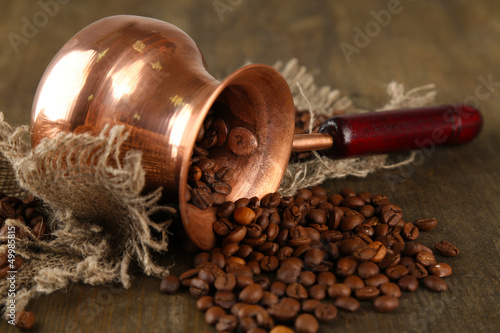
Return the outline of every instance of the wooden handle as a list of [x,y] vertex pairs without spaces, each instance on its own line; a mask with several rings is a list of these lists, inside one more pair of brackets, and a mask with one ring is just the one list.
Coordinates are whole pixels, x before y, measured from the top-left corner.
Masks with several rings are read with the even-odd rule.
[[331,118],[322,125],[319,132],[332,134],[334,143],[331,149],[320,151],[325,155],[332,158],[340,158],[371,154],[389,153],[399,151],[418,149],[428,149],[432,146],[461,144],[469,142],[479,133],[482,126],[482,117],[478,110],[468,105],[444,105],[425,108],[344,115]]

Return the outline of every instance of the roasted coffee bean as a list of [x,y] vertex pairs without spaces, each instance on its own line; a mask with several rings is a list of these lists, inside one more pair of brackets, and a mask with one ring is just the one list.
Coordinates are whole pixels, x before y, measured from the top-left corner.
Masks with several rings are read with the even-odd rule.
[[355,297],[359,300],[369,300],[374,299],[378,297],[381,291],[377,288],[372,286],[364,286],[364,287],[354,290]]
[[233,169],[226,166],[222,166],[216,173],[216,177],[225,182],[231,181],[234,177],[236,173],[237,172]]
[[428,272],[426,268],[422,265],[419,263],[415,263],[408,266],[409,272],[410,275],[416,277],[414,278],[420,279],[425,278],[427,275],[428,277]]
[[227,218],[233,215],[234,210],[236,209],[236,205],[231,201],[227,201],[225,202],[217,208],[217,216],[220,218]]
[[459,254],[459,250],[456,246],[449,242],[444,240],[440,242],[435,244],[435,247],[439,254],[440,254],[447,257],[453,257]]
[[332,304],[328,304],[320,303],[314,310],[314,314],[317,319],[321,322],[326,323],[333,321],[336,317],[338,312],[337,308]]
[[374,230],[374,236],[377,237],[382,236],[386,236],[389,232],[389,227],[387,224],[381,223],[377,225]]
[[352,254],[359,249],[363,249],[367,247],[367,244],[360,239],[358,238],[353,238],[351,239],[343,239],[340,243],[339,247],[340,253],[347,256]]
[[369,278],[365,280],[365,285],[369,286],[373,286],[378,287],[383,284],[389,282],[389,278],[385,275],[380,273],[376,273],[378,274],[375,274]]
[[320,239],[324,242],[328,244],[329,243],[334,243],[342,240],[343,237],[341,232],[336,230],[328,230],[321,233],[320,234]]
[[387,204],[389,204],[389,200],[385,195],[381,194],[377,194],[372,196],[371,201],[374,205],[379,206]]
[[234,228],[231,222],[224,218],[214,222],[212,226],[214,233],[220,236],[227,236]]
[[191,194],[192,198],[191,198],[193,205],[200,209],[205,209],[212,206],[213,202],[213,200],[210,194],[205,191],[198,188],[194,188],[191,192]]
[[401,295],[401,291],[400,287],[396,284],[391,282],[389,282],[381,285],[379,288],[382,294],[393,297],[399,298]]
[[229,309],[236,303],[235,299],[235,295],[233,292],[223,291],[218,291],[215,293],[214,300],[215,304],[223,308],[224,309]]
[[214,284],[214,286],[217,290],[222,291],[231,291],[235,288],[236,284],[236,278],[234,274],[224,274],[226,275],[221,275],[216,278]]
[[294,331],[290,328],[286,326],[280,325],[276,325],[278,326],[273,327],[269,333],[293,333],[296,331]]
[[377,252],[376,250],[370,247],[365,247],[367,248],[360,248],[356,249],[353,253],[353,257],[357,260],[361,262],[365,262],[372,259],[376,254]]
[[248,303],[257,303],[262,299],[264,292],[263,288],[258,284],[254,283],[254,284],[249,285],[242,290],[241,291],[238,297],[241,302]]
[[160,282],[160,292],[168,294],[170,294],[174,293],[178,290],[180,286],[180,282],[179,278],[173,275],[170,275],[166,277]]
[[343,310],[353,312],[359,309],[360,305],[360,304],[355,298],[348,296],[343,296],[337,298],[334,303],[335,306]]
[[247,207],[239,207],[235,209],[233,213],[233,219],[237,222],[242,225],[247,225],[251,223],[255,218],[255,212],[251,209]]
[[409,274],[409,270],[407,267],[400,265],[396,265],[394,266],[389,267],[385,270],[385,274],[392,280],[397,280],[404,276]]
[[350,216],[345,216],[341,219],[340,223],[339,228],[342,231],[349,231],[354,229],[358,226],[362,224],[364,221],[364,217],[359,215],[348,215]]
[[263,272],[272,272],[279,268],[279,261],[276,256],[272,255],[273,256],[264,256],[260,262],[260,266]]
[[296,318],[294,326],[297,333],[315,333],[319,330],[319,326],[318,322],[315,317],[310,314],[306,313],[303,313]]
[[375,212],[375,208],[371,205],[367,204],[362,207],[361,208],[359,211],[366,219],[372,218]]
[[320,301],[326,298],[327,292],[327,287],[323,285],[315,284],[309,288],[308,294],[310,298],[318,300],[320,300]]
[[418,287],[419,283],[417,279],[413,276],[411,275],[407,275],[399,279],[397,283],[401,290],[406,291],[412,292],[416,290]]
[[304,286],[297,282],[295,282],[288,285],[285,292],[288,297],[295,299],[300,301],[308,298],[308,294],[306,288],[305,290]]
[[387,224],[391,227],[392,227],[396,226],[401,219],[402,215],[401,211],[397,211],[390,209],[389,209],[382,212],[381,217],[382,222]]
[[419,263],[425,267],[427,267],[436,263],[436,260],[433,254],[431,253],[425,252],[424,251],[417,253],[417,254],[415,258],[416,262]]
[[331,272],[322,272],[317,275],[317,284],[327,287],[328,287],[336,283],[336,279],[335,275]]
[[224,144],[227,138],[228,134],[228,130],[227,126],[225,122],[221,117],[214,119],[209,128],[213,130],[216,134],[217,139],[216,142],[216,146],[220,146]]
[[312,313],[318,305],[322,304],[321,301],[314,299],[308,299],[302,302],[302,311]]
[[244,239],[246,235],[247,231],[246,227],[244,226],[240,226],[230,233],[229,234],[224,240],[224,242],[225,244],[230,243],[238,243]]
[[261,235],[255,238],[248,238],[244,239],[244,243],[254,248],[257,248],[261,246],[266,242],[267,238],[267,236],[266,235],[261,233]]
[[363,279],[367,279],[371,277],[380,272],[380,269],[378,265],[373,262],[369,261],[367,261],[359,264],[357,271],[358,276]]
[[269,309],[269,314],[277,320],[281,322],[286,322],[291,320],[295,318],[300,310],[301,307],[299,302],[295,299],[287,297],[281,299],[279,303],[270,308]]
[[345,198],[341,203],[342,206],[347,207],[353,209],[359,209],[363,207],[366,203],[364,200],[354,195],[355,196],[350,196]]
[[16,313],[15,318],[15,326],[22,330],[30,330],[35,324],[35,316],[33,312],[23,310]]
[[193,278],[190,283],[190,288],[189,290],[192,296],[198,299],[199,298],[208,294],[210,287],[208,283],[206,281],[199,278]]
[[254,260],[247,263],[246,266],[249,267],[254,275],[258,275],[261,274],[262,271],[260,266],[260,262]]
[[307,216],[311,222],[312,221],[314,223],[321,224],[325,224],[327,221],[327,213],[325,210],[319,209],[313,209],[308,212]]
[[347,285],[353,290],[359,289],[365,286],[365,284],[363,280],[359,277],[355,275],[351,275],[351,276],[346,277],[343,282],[343,283]]
[[276,281],[272,283],[270,287],[270,292],[274,294],[279,297],[281,297],[285,295],[286,288],[286,284],[280,281]]
[[446,291],[447,289],[447,284],[444,279],[438,277],[433,275],[428,275],[430,276],[425,277],[422,281],[425,287],[430,290],[435,292],[439,292]]
[[220,318],[227,314],[226,313],[226,312],[222,307],[218,306],[211,306],[205,313],[205,321],[210,325],[214,325],[218,322]]
[[227,331],[229,332],[235,330],[238,324],[238,319],[233,315],[223,315],[225,316],[220,317],[215,326],[216,330],[219,331]]
[[216,253],[213,253],[210,258],[210,262],[215,264],[215,265],[221,269],[223,269],[224,268],[226,264],[225,260],[225,256],[220,252]]
[[316,276],[313,272],[309,271],[301,271],[299,275],[298,282],[304,286],[308,287],[313,285],[316,281]]
[[419,234],[419,229],[412,223],[405,223],[402,232],[403,237],[407,240],[414,240],[418,238]]
[[377,252],[370,260],[374,262],[379,262],[383,260],[385,258],[387,251],[386,247],[379,241],[375,241],[372,243],[368,244],[368,246],[376,250]]
[[197,309],[201,311],[207,311],[207,310],[215,305],[213,296],[204,296],[199,299],[198,300],[196,304],[197,305]]
[[346,277],[350,275],[354,274],[358,266],[358,263],[354,258],[350,257],[346,257],[342,258],[337,262],[335,274],[342,277]]
[[404,256],[402,257],[401,258],[399,264],[404,265],[402,266],[408,267],[412,264],[416,262],[415,261],[412,257]]
[[235,154],[239,156],[245,156],[252,155],[256,150],[258,146],[258,142],[253,133],[247,129],[242,127],[233,127],[229,133],[227,143],[228,141],[228,148]]
[[262,228],[261,226],[257,224],[252,223],[247,225],[246,224],[247,232],[247,236],[250,238],[258,238],[262,233]]
[[401,255],[398,253],[388,253],[382,261],[378,264],[380,268],[380,269],[384,270],[392,266],[398,265],[400,261]]
[[390,296],[384,295],[379,297],[374,301],[374,305],[377,310],[384,313],[393,311],[399,306],[399,302],[398,298]]
[[420,252],[424,251],[424,246],[420,243],[413,241],[409,241],[411,242],[406,242],[405,245],[403,253],[406,256],[414,257],[415,256]]
[[348,285],[341,283],[335,283],[328,287],[327,292],[329,297],[333,299],[335,299],[341,297],[346,297],[351,295],[351,289]]
[[433,275],[437,276],[441,278],[450,276],[452,273],[452,269],[448,264],[444,263],[435,263],[437,264],[430,265],[428,268],[429,273]]
[[436,218],[425,218],[427,219],[422,219],[418,220],[414,223],[417,228],[422,231],[430,231],[434,229],[437,226],[438,222]]

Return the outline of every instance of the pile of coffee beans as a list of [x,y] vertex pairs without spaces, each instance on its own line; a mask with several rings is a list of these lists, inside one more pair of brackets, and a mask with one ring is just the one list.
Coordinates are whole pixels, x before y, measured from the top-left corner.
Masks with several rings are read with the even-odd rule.
[[[437,259],[432,249],[417,241],[420,233],[434,229],[439,222],[432,218],[405,223],[401,207],[391,203],[385,195],[342,189],[338,194],[330,195],[321,187],[300,190],[294,197],[283,197],[278,193],[272,193],[261,198],[243,198],[234,202],[226,201],[217,208],[218,221],[213,224],[213,230],[218,236],[218,246],[207,252],[199,252],[194,259],[194,267],[177,277],[169,276],[160,283],[160,292],[175,293],[181,286],[187,288],[193,297],[197,298],[197,308],[205,312],[205,320],[219,331],[268,332],[289,332],[285,325],[293,325],[297,332],[316,332],[320,324],[334,321],[339,310],[353,312],[359,309],[362,302],[370,302],[377,312],[391,312],[397,308],[403,291],[412,293],[421,285],[434,292],[442,292],[448,288],[444,278],[452,273],[451,267]],[[452,244],[443,240],[434,246],[440,255],[455,256],[460,251]]]
[[231,193],[232,189],[228,182],[233,178],[235,174],[234,170],[227,166],[217,164],[215,160],[210,158],[210,152],[212,149],[226,145],[229,150],[234,154],[240,156],[246,156],[254,154],[258,146],[257,140],[252,132],[245,128],[241,127],[233,127],[230,131],[224,121],[221,117],[216,117],[212,109],[205,119],[203,124],[198,133],[191,159],[191,164],[188,175],[187,195],[186,200],[200,209],[205,209],[214,205],[220,205],[226,201],[226,196]]
[[[44,219],[37,208],[40,203],[36,198],[30,195],[21,200],[21,199],[0,193],[0,237],[6,237],[13,234],[16,239],[23,239],[28,237],[27,233],[17,227],[10,227],[4,223],[6,219],[15,219],[23,221],[30,228],[33,235],[41,240],[50,237],[50,232]],[[23,260],[20,256],[16,256],[11,253],[4,253],[0,252],[0,279],[4,279],[9,275],[8,271],[19,271],[23,264]],[[15,322],[19,329],[30,329],[35,324],[35,318],[33,313],[28,311],[19,311],[16,315]]]

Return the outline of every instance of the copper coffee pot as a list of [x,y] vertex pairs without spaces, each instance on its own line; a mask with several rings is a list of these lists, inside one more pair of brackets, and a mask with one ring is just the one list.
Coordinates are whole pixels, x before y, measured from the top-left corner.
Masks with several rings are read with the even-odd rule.
[[248,65],[237,70],[222,81],[218,81],[207,72],[204,59],[194,41],[176,26],[156,19],[133,16],[115,16],[102,19],[86,27],[69,40],[55,56],[47,68],[38,87],[32,109],[32,147],[36,146],[43,138],[53,137],[60,132],[88,132],[96,135],[108,124],[122,124],[130,134],[122,149],[123,154],[130,149],[142,150],[147,190],[163,185],[165,197],[178,200],[183,224],[190,238],[202,249],[210,249],[216,244],[212,224],[216,219],[216,208],[201,210],[186,202],[186,187],[191,155],[197,135],[209,110],[216,105],[216,111],[229,128],[242,127],[252,132],[258,142],[254,154],[236,155],[225,146],[213,147],[210,152],[218,167],[227,166],[236,170],[236,176],[229,183],[233,190],[227,200],[245,197],[262,196],[279,188],[293,146],[294,150],[321,150],[329,156],[342,157],[419,148],[421,144],[446,144],[465,143],[477,135],[481,126],[481,115],[473,108],[461,105],[445,106],[408,111],[395,111],[335,117],[325,123],[318,134],[294,136],[294,104],[288,84],[277,70],[265,65]]

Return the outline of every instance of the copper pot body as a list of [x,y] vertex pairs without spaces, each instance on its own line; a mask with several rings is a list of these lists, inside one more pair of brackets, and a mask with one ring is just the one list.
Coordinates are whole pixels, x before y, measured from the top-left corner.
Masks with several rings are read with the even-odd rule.
[[277,70],[265,65],[248,65],[237,70],[222,81],[218,81],[207,72],[204,60],[195,42],[185,33],[174,25],[155,19],[133,16],[113,16],[98,21],[86,27],[69,40],[55,56],[47,68],[39,84],[33,104],[31,122],[33,148],[44,138],[51,138],[62,132],[99,134],[106,125],[122,124],[130,134],[122,149],[122,153],[134,149],[142,150],[147,190],[163,186],[165,197],[179,201],[181,216],[188,235],[201,249],[209,249],[216,243],[211,224],[216,220],[215,208],[200,210],[186,202],[186,188],[191,156],[197,135],[209,110],[216,103],[218,116],[222,117],[230,129],[237,126],[243,127],[253,132],[258,142],[257,152],[249,156],[236,156],[225,145],[211,149],[211,157],[217,161],[217,167],[228,166],[236,171],[235,177],[229,182],[233,190],[227,199],[232,200],[242,197],[262,196],[279,188],[290,155],[294,128],[294,108],[292,96],[287,83]]

